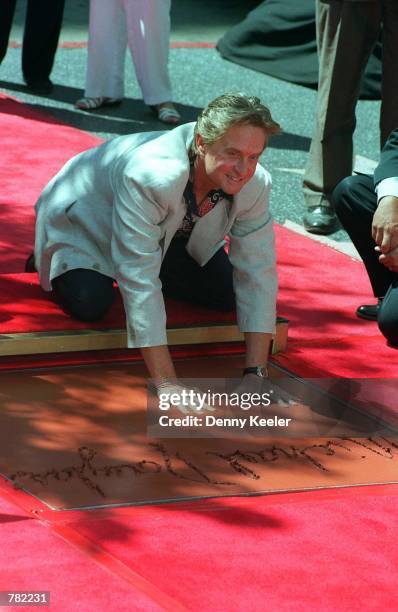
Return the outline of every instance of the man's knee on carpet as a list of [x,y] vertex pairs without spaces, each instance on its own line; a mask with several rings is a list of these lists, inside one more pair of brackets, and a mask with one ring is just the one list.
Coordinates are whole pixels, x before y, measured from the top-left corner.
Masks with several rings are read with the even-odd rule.
[[56,296],[63,308],[74,318],[86,322],[93,322],[101,320],[106,314],[114,301],[113,279],[94,271],[82,269],[77,269],[66,272],[53,280],[53,285]]
[[86,322],[93,322],[100,321],[107,313],[111,305],[109,302],[100,301],[83,290],[81,294],[71,297],[67,300],[63,298],[63,304],[66,310],[70,313],[73,318]]

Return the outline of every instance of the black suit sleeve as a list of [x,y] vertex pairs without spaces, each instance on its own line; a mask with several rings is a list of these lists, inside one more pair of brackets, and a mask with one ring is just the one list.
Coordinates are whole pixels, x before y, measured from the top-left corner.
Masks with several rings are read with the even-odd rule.
[[398,177],[398,127],[390,135],[385,145],[382,150],[379,164],[375,170],[374,175],[374,181],[375,187],[381,180],[392,177]]

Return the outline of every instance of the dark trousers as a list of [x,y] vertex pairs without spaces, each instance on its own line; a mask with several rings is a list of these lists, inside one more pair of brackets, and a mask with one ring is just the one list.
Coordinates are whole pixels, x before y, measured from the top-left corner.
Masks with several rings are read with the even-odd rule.
[[379,37],[380,29],[382,23],[382,102],[380,112],[380,125],[381,145],[383,145],[390,133],[398,124],[398,89],[396,85],[396,69],[398,62],[398,4],[396,0],[356,1],[316,0],[316,13],[319,66],[319,81],[315,125],[303,181],[305,199],[308,206],[330,206],[331,193],[340,180],[352,173],[353,143],[352,138],[356,123],[355,110],[360,89],[361,78],[369,57]]
[[[22,69],[25,80],[29,83],[49,77],[52,69],[62,23],[64,4],[65,0],[28,0],[23,42],[22,59]],[[15,8],[16,0],[1,0],[0,5],[0,64],[6,54]]]
[[375,297],[384,297],[378,316],[378,324],[381,331],[390,343],[396,345],[398,344],[398,274],[390,271],[378,261],[378,254],[374,251],[375,243],[371,235],[373,217],[377,206],[377,199],[374,189],[372,177],[366,175],[350,176],[340,182],[333,193],[333,201],[337,215],[359,253],[365,265]]
[[[214,310],[229,311],[235,308],[235,300],[232,283],[232,267],[225,251],[221,248],[204,267],[200,267],[190,256],[185,249],[186,239],[175,238],[171,243],[163,262],[160,273],[160,278],[162,282],[163,294],[168,297],[207,307]],[[113,279],[93,270],[81,269],[77,269],[66,272],[52,280],[54,294],[61,305],[72,317],[81,320],[91,322],[99,320],[106,314],[114,300],[114,294]]]

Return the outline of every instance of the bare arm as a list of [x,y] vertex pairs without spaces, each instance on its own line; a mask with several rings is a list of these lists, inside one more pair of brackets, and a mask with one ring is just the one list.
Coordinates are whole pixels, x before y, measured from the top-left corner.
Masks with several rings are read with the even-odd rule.
[[165,345],[150,347],[142,347],[140,350],[150,375],[158,392],[168,397],[177,396],[177,400],[172,400],[172,405],[184,414],[191,410],[197,410],[201,409],[205,410],[214,411],[213,407],[203,403],[198,403],[197,399],[190,397],[188,401],[185,399],[184,394],[191,392],[191,389],[187,388],[178,381],[172,360],[167,346]]
[[246,367],[258,366],[265,367],[267,363],[271,340],[272,340],[272,334],[268,333],[252,332],[245,332],[246,354]]
[[[157,383],[161,382],[164,379],[176,379],[176,373],[167,345],[151,347],[144,347],[140,349],[151,378]],[[257,366],[265,366],[267,362],[270,345],[272,338],[272,334],[255,332],[245,332],[246,352],[246,367]]]
[[160,345],[162,346],[142,347],[140,350],[150,375],[156,385],[167,379],[176,379],[176,374],[175,369],[171,359],[168,347],[165,345]]

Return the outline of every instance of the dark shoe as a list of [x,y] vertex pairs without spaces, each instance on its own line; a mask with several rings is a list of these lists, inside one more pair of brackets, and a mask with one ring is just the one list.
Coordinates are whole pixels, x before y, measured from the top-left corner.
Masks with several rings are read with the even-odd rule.
[[47,78],[38,79],[33,81],[26,81],[26,89],[31,93],[39,95],[47,95],[52,92],[54,86],[51,80]]
[[377,304],[371,305],[360,305],[356,311],[356,315],[360,318],[367,320],[377,321],[378,312],[380,308],[382,302],[382,298],[379,298]]
[[31,273],[36,272],[34,254],[32,253],[28,258],[25,263],[25,270],[23,270],[27,273]]
[[306,230],[311,233],[322,235],[327,235],[332,233],[338,229],[339,223],[333,208],[320,205],[313,207],[309,207],[303,219],[303,223]]

